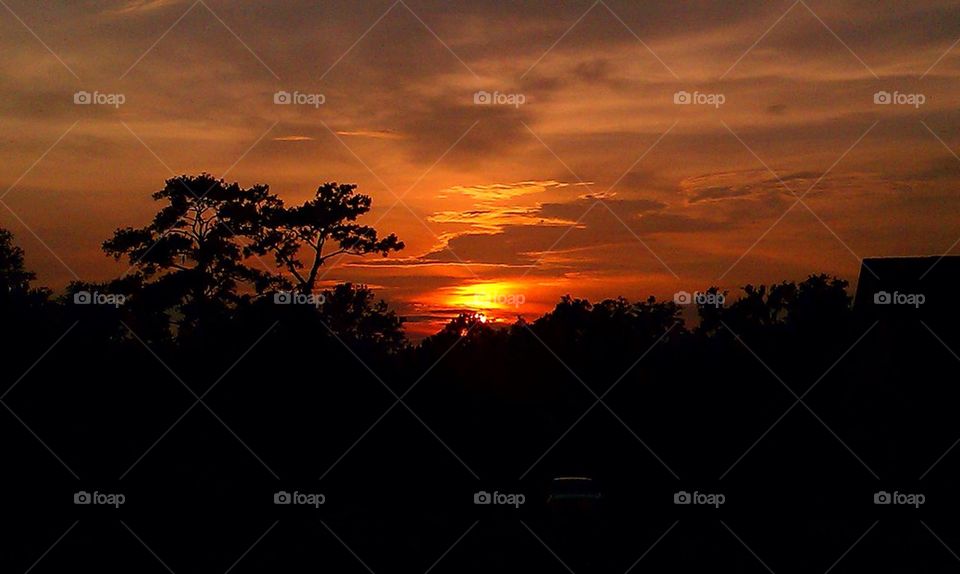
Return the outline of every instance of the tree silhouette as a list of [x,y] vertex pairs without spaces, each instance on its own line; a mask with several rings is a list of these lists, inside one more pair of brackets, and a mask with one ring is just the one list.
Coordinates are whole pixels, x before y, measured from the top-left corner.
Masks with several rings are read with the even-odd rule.
[[35,274],[26,270],[24,264],[24,251],[13,243],[13,234],[6,229],[0,228],[0,296],[7,297],[15,293],[23,294],[30,290],[29,283],[35,279]]
[[[265,184],[245,188],[204,173],[197,176],[183,175],[167,180],[163,189],[153,194],[153,199],[166,203],[146,227],[117,229],[112,238],[103,243],[104,251],[116,259],[127,258],[132,268],[119,279],[104,284],[72,283],[68,291],[95,290],[127,294],[133,317],[155,339],[162,338],[164,329],[157,330],[162,321],[175,323],[179,336],[197,333],[203,325],[209,331],[218,324],[225,328],[231,313],[242,303],[275,290],[295,288],[302,293],[314,293],[321,267],[329,258],[342,254],[388,253],[405,247],[394,234],[380,240],[374,227],[355,224],[356,219],[370,210],[371,197],[357,194],[355,185],[327,183],[319,187],[314,198],[290,209]],[[322,316],[336,331],[359,341],[376,342],[394,350],[404,345],[401,322],[382,302],[376,303],[369,288],[345,285],[324,294],[329,303]],[[259,257],[273,254],[279,273]],[[301,260],[302,252],[311,253],[307,265]],[[253,267],[251,258],[258,259],[263,270]]]
[[[698,309],[701,321],[699,332],[711,333],[719,329],[721,323],[726,323],[735,330],[743,329],[752,330],[812,330],[825,329],[830,333],[850,320],[850,297],[846,292],[848,281],[824,274],[810,276],[800,283],[785,281],[778,284],[756,286],[749,284],[742,287],[743,296],[726,307],[700,305]],[[706,293],[719,294],[718,288],[712,287]]]
[[[390,252],[402,250],[405,244],[392,234],[380,240],[375,228],[354,223],[359,217],[369,212],[372,201],[370,197],[356,193],[356,184],[325,183],[317,189],[315,197],[298,206],[286,208],[280,200],[272,200],[260,210],[248,209],[238,227],[253,240],[246,248],[246,253],[260,255],[273,254],[279,267],[285,269],[301,292],[312,293],[315,289],[320,267],[329,259],[341,254],[356,255],[379,253],[385,256]],[[305,264],[299,257],[303,251],[307,251],[309,263]],[[336,243],[335,248],[328,250],[331,243]]]
[[25,266],[23,249],[13,243],[14,237],[12,233],[0,227],[0,309],[18,315],[37,310],[46,304],[52,292],[47,287],[32,288],[30,283],[36,279],[35,273],[27,270]]
[[467,342],[475,341],[500,331],[490,324],[483,313],[475,312],[461,312],[447,323],[440,331],[424,340],[421,345],[427,348],[437,348],[443,350],[447,348],[459,339],[465,338]]
[[51,303],[51,290],[45,287],[31,287],[36,275],[25,267],[25,251],[15,244],[13,233],[0,227],[0,326],[0,346],[4,351],[4,372],[0,377],[0,389],[5,389],[8,376],[27,368],[21,361],[35,353],[36,346],[49,345],[51,336],[59,336],[66,327],[61,323],[59,309]]
[[338,284],[333,289],[323,291],[324,302],[320,309],[320,315],[328,327],[340,336],[345,336],[364,347],[380,347],[389,352],[394,352],[407,345],[402,326],[403,320],[387,308],[387,304],[384,300],[376,301],[373,292],[366,285]]
[[152,300],[160,308],[173,311],[182,318],[178,322],[181,331],[195,330],[205,320],[215,319],[245,296],[239,289],[244,283],[258,293],[285,284],[281,278],[272,273],[247,266],[242,239],[232,228],[232,222],[243,223],[271,207],[283,205],[265,186],[259,185],[244,189],[236,183],[230,185],[205,173],[197,176],[180,176],[167,180],[164,188],[152,195],[155,200],[167,202],[149,225],[139,228],[123,228],[116,230],[113,237],[103,243],[104,251],[118,260],[126,256],[136,274],[141,293]]

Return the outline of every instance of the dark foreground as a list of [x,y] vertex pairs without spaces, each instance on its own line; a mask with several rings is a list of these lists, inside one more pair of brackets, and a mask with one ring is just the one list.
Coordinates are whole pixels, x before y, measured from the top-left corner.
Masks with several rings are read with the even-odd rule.
[[[7,530],[0,552],[2,572],[561,572],[723,571],[728,572],[955,572],[960,548],[960,467],[957,371],[960,342],[952,306],[853,306],[844,283],[816,276],[803,283],[751,291],[725,308],[702,307],[698,327],[687,328],[675,303],[563,300],[549,316],[499,331],[465,316],[415,348],[383,334],[391,330],[369,306],[311,310],[250,301],[189,334],[170,335],[143,309],[89,305],[13,293],[4,303],[2,428],[5,493],[0,514]],[[566,489],[559,477],[590,478]]]

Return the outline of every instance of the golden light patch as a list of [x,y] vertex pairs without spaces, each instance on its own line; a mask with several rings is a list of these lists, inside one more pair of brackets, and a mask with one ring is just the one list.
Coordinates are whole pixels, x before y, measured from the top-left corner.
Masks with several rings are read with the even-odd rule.
[[519,282],[503,281],[493,281],[453,287],[443,302],[450,307],[481,313],[487,319],[487,314],[498,311],[505,314],[518,313],[527,300],[525,285]]

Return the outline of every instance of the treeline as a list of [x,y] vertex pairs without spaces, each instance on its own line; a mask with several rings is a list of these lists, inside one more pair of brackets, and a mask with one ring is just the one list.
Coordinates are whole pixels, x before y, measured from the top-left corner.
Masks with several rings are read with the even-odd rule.
[[[128,272],[112,282],[73,282],[62,295],[34,285],[35,280],[10,232],[0,230],[0,336],[0,401],[13,415],[2,418],[11,489],[45,508],[30,507],[23,516],[38,521],[75,508],[48,493],[114,483],[148,514],[197,514],[197,508],[216,508],[271,516],[274,489],[320,488],[332,502],[324,511],[346,540],[373,540],[378,548],[403,553],[435,546],[454,520],[476,521],[471,495],[478,489],[528,493],[529,523],[578,567],[609,559],[613,572],[634,561],[638,527],[652,541],[676,518],[671,496],[677,489],[725,492],[733,509],[771,515],[783,528],[756,528],[750,543],[773,548],[786,538],[822,536],[842,545],[856,539],[867,526],[817,523],[822,515],[871,514],[874,489],[926,492],[930,500],[948,500],[960,466],[950,447],[960,434],[959,392],[949,375],[957,370],[955,323],[880,320],[853,306],[846,280],[821,274],[770,285],[747,285],[736,295],[709,288],[696,301],[696,322],[674,301],[616,299],[594,302],[567,296],[541,318],[503,326],[466,313],[415,345],[405,338],[402,319],[362,284],[317,288],[329,257],[396,253],[404,243],[356,222],[371,205],[349,185],[325,184],[304,204],[289,208],[264,185],[246,189],[204,175],[170,179],[154,197],[164,205],[151,223],[139,228],[122,228],[103,244],[106,253],[129,264]],[[542,504],[549,481],[558,476],[591,476],[603,490],[605,505],[600,517],[568,523],[549,515]],[[538,548],[525,529],[492,528],[482,536],[509,545],[461,571],[488,571]],[[653,561],[703,566],[711,561],[681,546]],[[729,539],[716,544],[711,530],[695,540],[722,555],[750,561]],[[250,535],[233,518],[212,533],[223,540]],[[201,522],[182,521],[182,535],[200,540],[212,535]],[[837,556],[832,549],[803,556],[802,564],[829,564]],[[906,555],[893,563],[904,568],[914,559]]]
[[[465,313],[414,346],[405,338],[402,319],[365,286],[349,284],[318,290],[322,267],[330,257],[396,252],[404,243],[356,222],[370,209],[370,200],[350,185],[323,184],[305,204],[289,208],[264,185],[246,189],[203,175],[173,178],[154,196],[163,206],[148,226],[120,229],[103,244],[106,254],[128,262],[130,270],[119,279],[101,283],[74,282],[63,295],[32,286],[34,278],[9,232],[0,232],[0,336],[7,354],[6,389],[32,368],[31,378],[48,371],[60,391],[71,386],[52,373],[68,364],[75,378],[127,396],[179,381],[199,397],[207,391],[239,410],[262,414],[238,423],[254,427],[250,434],[289,449],[287,463],[320,474],[383,408],[408,406],[457,451],[470,451],[476,466],[498,473],[547,477],[561,470],[548,464],[552,455],[579,446],[585,452],[567,457],[584,473],[629,476],[603,454],[589,448],[589,438],[606,434],[588,424],[612,423],[621,438],[649,437],[649,451],[634,460],[653,476],[724,473],[737,458],[730,445],[749,446],[778,412],[823,400],[812,420],[832,421],[827,432],[860,444],[851,448],[872,464],[862,465],[844,448],[829,450],[839,463],[870,475],[875,467],[910,472],[930,459],[940,443],[907,449],[903,438],[953,429],[954,387],[935,384],[937,369],[956,369],[948,347],[955,338],[953,325],[935,325],[940,341],[930,335],[929,325],[879,322],[853,309],[846,280],[820,274],[799,282],[744,286],[737,297],[710,288],[695,302],[697,321],[687,326],[682,305],[672,301],[612,299],[595,303],[567,296],[542,317],[502,327]],[[538,464],[529,456],[555,442],[589,408],[594,412],[583,420],[585,443],[574,433]],[[316,457],[296,457],[297,441],[314,441],[325,438]],[[652,453],[673,450],[687,453],[671,462]],[[253,267],[255,258],[270,258],[276,271]],[[762,442],[765,447],[798,437],[773,435]],[[129,436],[131,452],[150,440]],[[423,454],[423,465],[436,460],[435,453]]]

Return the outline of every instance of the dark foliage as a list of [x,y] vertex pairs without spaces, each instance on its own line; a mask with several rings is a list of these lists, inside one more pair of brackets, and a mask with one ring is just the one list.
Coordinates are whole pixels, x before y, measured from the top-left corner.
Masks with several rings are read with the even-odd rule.
[[[516,523],[517,514],[577,571],[623,572],[653,541],[678,517],[688,526],[683,545],[668,538],[647,565],[687,572],[724,563],[723,570],[745,571],[756,564],[738,543],[716,544],[717,515],[758,546],[779,548],[787,538],[810,541],[804,554],[776,571],[824,570],[875,520],[874,490],[922,491],[949,499],[960,465],[956,456],[940,457],[960,433],[957,410],[955,318],[948,313],[934,320],[888,322],[854,310],[845,280],[825,275],[767,285],[747,285],[734,297],[711,287],[704,293],[727,296],[727,303],[687,309],[673,301],[611,299],[593,303],[567,295],[545,316],[505,326],[465,313],[414,346],[404,337],[403,320],[365,286],[348,283],[316,290],[317,269],[334,254],[388,253],[402,248],[403,242],[354,223],[371,205],[350,186],[327,184],[306,204],[289,209],[263,185],[246,189],[205,176],[172,178],[154,197],[165,204],[149,226],[118,230],[104,251],[131,264],[131,273],[108,283],[73,283],[61,298],[37,287],[9,233],[0,229],[0,316],[5,357],[0,400],[18,417],[5,419],[12,490],[36,501],[55,491],[57,500],[18,513],[30,530],[57,535],[49,517],[73,516],[68,491],[121,488],[144,516],[175,515],[185,536],[218,542],[250,537],[250,522],[270,524],[277,514],[269,499],[273,490],[321,490],[331,501],[322,514],[345,538],[377,549],[376,556],[422,556],[428,546],[440,553],[474,520],[483,518],[474,545],[492,544],[475,559],[450,555],[450,571],[538,571],[538,542]],[[558,509],[544,503],[553,477],[591,476],[603,489],[603,504],[587,511]],[[733,510],[682,514],[670,501],[674,490],[725,491]],[[470,503],[474,490],[528,493],[523,513],[483,514]],[[881,555],[885,545],[924,544],[925,537],[898,524],[865,540]],[[284,515],[312,552],[323,531],[315,516]],[[933,551],[910,563],[898,553],[884,560],[897,569],[933,571],[942,565]],[[268,571],[295,567],[273,549],[268,558],[251,556],[246,566]],[[83,293],[125,296],[117,305],[83,304]],[[347,569],[357,564],[336,545],[330,562]],[[220,547],[207,555],[207,566],[236,559]],[[311,297],[306,305],[283,300],[286,288]],[[135,563],[142,549],[134,543],[117,554]],[[256,269],[256,257],[273,255],[274,269]],[[371,565],[375,571],[391,570],[385,557]],[[48,563],[70,564],[68,556],[50,556]]]

